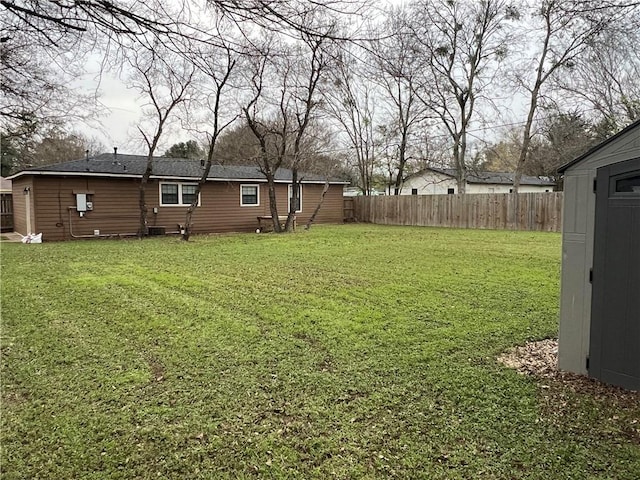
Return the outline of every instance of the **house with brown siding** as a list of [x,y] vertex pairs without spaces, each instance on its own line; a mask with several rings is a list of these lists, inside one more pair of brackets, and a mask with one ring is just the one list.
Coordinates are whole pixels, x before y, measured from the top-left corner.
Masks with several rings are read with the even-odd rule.
[[[14,230],[21,234],[42,233],[45,241],[106,236],[120,236],[135,235],[139,227],[139,184],[146,165],[146,156],[118,154],[103,154],[93,157],[23,170],[11,177],[14,202]],[[193,216],[192,233],[239,232],[255,231],[258,226],[258,217],[270,215],[267,181],[257,167],[213,165],[200,194],[198,206]],[[146,188],[146,199],[150,230],[178,234],[204,166],[197,160],[156,157],[153,161],[152,175]],[[311,174],[299,174],[301,194],[296,216],[299,224],[306,222],[318,205],[325,183],[325,178]],[[331,180],[323,204],[315,219],[315,223],[341,223],[343,219],[343,187],[347,182]],[[279,169],[276,175],[276,195],[279,215],[286,215],[292,190],[291,170]]]

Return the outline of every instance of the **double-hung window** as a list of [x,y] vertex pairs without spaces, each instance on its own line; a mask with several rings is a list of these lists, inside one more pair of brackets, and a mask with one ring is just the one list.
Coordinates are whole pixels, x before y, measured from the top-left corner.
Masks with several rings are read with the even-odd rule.
[[240,200],[240,206],[259,206],[259,185],[255,184],[242,184],[240,187],[240,191],[241,195]]
[[160,206],[189,206],[196,198],[197,184],[167,183],[160,183]]
[[181,203],[184,205],[191,205],[196,199],[197,185],[188,184],[190,185],[181,185]]

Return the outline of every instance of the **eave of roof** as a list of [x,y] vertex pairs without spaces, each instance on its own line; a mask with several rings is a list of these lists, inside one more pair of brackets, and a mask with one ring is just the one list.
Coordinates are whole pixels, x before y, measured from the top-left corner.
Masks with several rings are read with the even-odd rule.
[[[114,154],[103,154],[87,159],[77,160],[23,170],[11,176],[12,179],[28,175],[57,176],[83,176],[113,178],[141,178],[146,167],[146,157],[138,155]],[[197,181],[201,178],[202,166],[198,161],[172,158],[154,157],[154,172],[150,178],[183,181]],[[267,182],[263,174],[254,166],[231,166],[213,165],[206,181],[239,182]],[[325,178],[315,175],[300,173],[301,183],[311,184],[326,182]],[[275,183],[291,183],[291,171],[287,169],[280,169],[276,174]],[[348,181],[329,179],[329,183],[347,185]]]
[[[139,174],[130,174],[124,173],[120,174],[95,172],[73,172],[25,170],[6,178],[12,179],[27,175],[40,176],[87,177],[112,178],[122,178],[139,179],[143,176]],[[240,178],[208,177],[206,181],[223,182],[250,182],[267,183],[266,178],[258,178],[254,177]],[[201,178],[192,176],[152,175],[149,178],[156,180],[179,181],[197,182]],[[304,177],[298,182],[304,184],[323,184],[325,180],[305,180]],[[337,184],[348,185],[350,181],[334,180],[330,180],[329,184]],[[291,183],[291,180],[283,179],[276,179],[273,183]]]
[[610,143],[634,129],[640,127],[640,120],[637,120],[626,127],[617,133],[606,139],[604,141],[593,147],[586,152],[575,159],[561,166],[558,170],[559,173],[564,173],[567,169],[589,157]]

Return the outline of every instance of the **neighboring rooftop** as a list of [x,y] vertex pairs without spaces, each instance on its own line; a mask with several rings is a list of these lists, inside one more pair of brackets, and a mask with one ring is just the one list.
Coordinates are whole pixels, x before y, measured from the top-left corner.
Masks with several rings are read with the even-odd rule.
[[[36,175],[59,174],[107,176],[136,177],[142,176],[146,168],[147,156],[106,153],[83,159],[30,168],[17,173],[9,178],[14,178],[24,175]],[[162,157],[154,157],[152,174],[154,178],[199,179],[203,170],[201,161],[189,159]],[[264,181],[265,177],[256,166],[241,166],[221,165],[213,164],[207,178],[211,180],[226,181],[257,180]],[[274,179],[279,182],[290,182],[292,178],[292,173],[290,169],[279,168]],[[325,177],[316,174],[298,173],[302,182],[325,182]],[[331,179],[331,183],[349,183]]]
[[[471,184],[496,184],[513,185],[515,173],[503,172],[477,172],[469,171],[467,174],[467,182]],[[556,183],[545,178],[523,175],[521,179],[521,185],[529,185],[552,186]],[[429,167],[406,177],[418,176],[427,171],[431,171],[443,174],[456,179],[456,169]]]

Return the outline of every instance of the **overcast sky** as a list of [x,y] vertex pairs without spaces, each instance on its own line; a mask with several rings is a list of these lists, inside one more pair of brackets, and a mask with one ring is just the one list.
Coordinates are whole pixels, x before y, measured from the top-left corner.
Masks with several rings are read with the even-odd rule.
[[85,124],[76,126],[78,131],[90,138],[97,138],[109,152],[116,146],[123,153],[144,153],[142,145],[139,141],[135,141],[136,126],[141,116],[142,102],[133,91],[127,88],[116,72],[100,72],[98,62],[87,64],[87,72],[78,82],[79,87],[91,95],[96,94],[100,103],[104,107],[103,114],[94,119],[89,125]]

